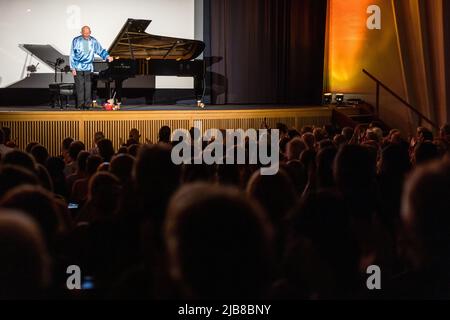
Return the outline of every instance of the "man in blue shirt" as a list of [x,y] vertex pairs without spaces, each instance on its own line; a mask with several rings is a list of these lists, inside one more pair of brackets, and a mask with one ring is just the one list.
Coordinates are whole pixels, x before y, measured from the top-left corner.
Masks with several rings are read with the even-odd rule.
[[100,43],[95,38],[91,36],[91,32],[90,27],[84,26],[81,31],[81,35],[73,39],[71,48],[70,59],[70,65],[75,81],[77,96],[77,108],[88,108],[92,103],[91,91],[92,91],[91,77],[93,70],[93,63],[95,54],[99,55],[104,60],[108,60],[108,62],[112,62],[113,58],[109,56],[108,52],[101,47]]

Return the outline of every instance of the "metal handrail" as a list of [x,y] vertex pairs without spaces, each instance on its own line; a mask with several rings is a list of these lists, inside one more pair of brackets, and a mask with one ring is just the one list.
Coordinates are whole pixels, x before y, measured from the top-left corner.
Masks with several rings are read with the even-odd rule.
[[380,87],[384,88],[388,92],[398,100],[411,111],[416,114],[419,118],[420,124],[423,120],[432,126],[437,129],[439,129],[438,125],[427,117],[404,99],[401,97],[381,81],[369,72],[363,68],[363,73],[365,74],[375,82],[376,82],[376,108],[377,116],[379,115],[380,103]]

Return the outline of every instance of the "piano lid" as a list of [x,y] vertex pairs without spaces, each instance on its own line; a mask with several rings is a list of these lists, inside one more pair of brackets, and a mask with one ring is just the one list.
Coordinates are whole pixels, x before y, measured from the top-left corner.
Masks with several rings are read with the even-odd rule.
[[174,38],[149,34],[145,32],[152,20],[146,20],[128,19],[113,42],[108,51],[111,56],[122,59],[145,59],[168,60],[191,60],[197,57],[203,52],[205,45],[202,41]]

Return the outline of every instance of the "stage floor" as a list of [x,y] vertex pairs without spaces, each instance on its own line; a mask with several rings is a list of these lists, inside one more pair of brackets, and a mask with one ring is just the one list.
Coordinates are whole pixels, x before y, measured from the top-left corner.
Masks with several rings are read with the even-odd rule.
[[[128,105],[122,106],[120,112],[125,111],[183,111],[206,110],[219,110],[223,111],[228,110],[270,110],[293,109],[300,109],[323,108],[322,106],[309,106],[287,105],[213,105],[207,105],[203,108],[198,107],[197,105],[187,104],[177,104],[175,105]],[[103,112],[112,112],[104,110],[101,108],[92,108],[88,110],[79,110],[73,107],[59,109],[61,108],[52,108],[49,106],[0,106],[0,113],[5,112],[44,112],[48,111],[61,112],[67,111],[80,112],[92,112],[96,111]]]

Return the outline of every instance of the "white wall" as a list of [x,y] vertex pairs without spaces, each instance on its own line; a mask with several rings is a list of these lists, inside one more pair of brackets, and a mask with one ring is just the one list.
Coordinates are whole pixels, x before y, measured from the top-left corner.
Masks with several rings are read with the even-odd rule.
[[[107,0],[103,1],[85,0],[0,0],[0,88],[5,87],[24,78],[26,74],[26,66],[32,63],[35,64],[39,61],[30,58],[23,50],[19,48],[19,44],[50,44],[63,53],[69,55],[71,40],[78,35],[82,24],[91,26],[93,36],[97,38],[104,48],[108,48],[128,18],[145,19],[153,20],[148,29],[147,33],[189,39],[194,39],[195,29],[195,15],[194,0]],[[164,77],[157,77],[156,82],[157,88],[193,88],[193,82],[191,78]],[[52,69],[40,64],[38,72],[51,73]]]

